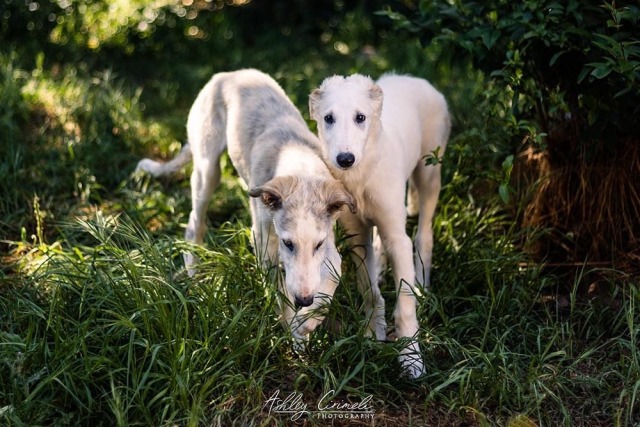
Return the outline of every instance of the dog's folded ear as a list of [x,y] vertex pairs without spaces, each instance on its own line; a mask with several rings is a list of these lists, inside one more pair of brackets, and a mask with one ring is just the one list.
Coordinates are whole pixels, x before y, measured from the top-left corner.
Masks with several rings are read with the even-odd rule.
[[327,213],[332,216],[341,210],[344,205],[347,205],[351,213],[353,214],[357,213],[357,205],[356,201],[351,194],[347,192],[343,185],[337,180],[333,180],[325,182]]
[[382,88],[378,85],[374,83],[372,83],[369,89],[369,96],[371,100],[381,102],[383,98],[383,92]]
[[265,206],[272,210],[279,210],[282,206],[282,199],[281,195],[274,191],[261,186],[250,189],[249,194],[252,197],[259,197]]
[[279,210],[282,206],[283,199],[293,191],[295,190],[298,181],[297,178],[290,176],[285,176],[283,177],[277,177],[260,186],[250,189],[249,194],[252,197],[259,197],[265,206],[272,210]]
[[310,118],[314,120],[316,115],[317,106],[319,103],[321,99],[323,92],[320,88],[315,88],[311,93],[309,97],[309,108]]
[[382,88],[374,82],[371,82],[371,86],[369,88],[369,98],[373,101],[375,108],[376,115],[379,116],[381,115],[383,100],[384,97]]
[[317,109],[323,97],[328,89],[337,84],[341,84],[345,79],[345,77],[340,75],[334,75],[334,76],[325,78],[319,87],[314,89],[309,96],[309,106],[310,118],[317,121],[319,118],[315,115],[318,113]]

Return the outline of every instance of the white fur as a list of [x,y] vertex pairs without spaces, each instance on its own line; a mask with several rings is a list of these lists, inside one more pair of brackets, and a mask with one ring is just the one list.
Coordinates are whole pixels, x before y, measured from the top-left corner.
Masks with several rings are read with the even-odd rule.
[[[376,227],[382,243],[392,263],[398,297],[394,313],[396,335],[413,340],[402,351],[400,361],[408,374],[415,378],[425,373],[417,338],[419,326],[416,313],[416,294],[429,285],[433,241],[432,222],[441,184],[439,166],[425,166],[424,157],[439,147],[443,155],[450,131],[450,120],[445,98],[425,80],[407,76],[391,75],[383,76],[376,84],[369,78],[358,74],[349,77],[335,76],[327,79],[310,96],[310,115],[318,124],[318,131],[324,150],[325,159],[335,177],[341,180],[358,204],[358,214],[343,214],[340,219],[353,239],[353,252],[360,266],[358,273],[359,287],[365,295],[370,331],[379,339],[386,339],[386,323],[384,317],[384,302],[378,286],[378,273],[380,269],[373,245],[372,226]],[[406,233],[405,197],[407,181],[409,181],[409,208],[419,211],[419,222],[416,236],[414,258],[411,239]],[[340,155],[351,154],[353,162],[350,166],[340,162]]]
[[[246,70],[215,74],[198,95],[190,111],[187,125],[188,143],[177,158],[165,164],[148,159],[139,162],[137,169],[147,171],[156,176],[174,172],[193,158],[193,171],[191,177],[192,207],[185,235],[186,240],[202,244],[205,231],[206,213],[210,199],[220,180],[220,158],[226,148],[241,178],[249,185],[251,198],[252,232],[256,254],[266,267],[275,267],[280,260],[285,270],[285,283],[282,290],[289,302],[283,305],[284,319],[297,339],[304,339],[323,319],[321,308],[332,300],[341,270],[341,260],[334,243],[333,224],[338,211],[345,204],[355,211],[353,200],[340,183],[332,177],[322,158],[318,139],[308,129],[301,115],[278,84],[270,77],[256,70]],[[185,254],[185,263],[190,274],[194,274],[197,260],[193,254]],[[296,302],[305,307],[294,312]]]

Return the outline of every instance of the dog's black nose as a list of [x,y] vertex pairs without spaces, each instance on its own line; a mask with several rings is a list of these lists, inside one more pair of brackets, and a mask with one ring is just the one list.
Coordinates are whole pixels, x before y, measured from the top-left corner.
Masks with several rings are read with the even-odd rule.
[[296,296],[295,298],[295,302],[296,306],[301,307],[307,307],[313,304],[314,298],[313,294],[309,296],[305,297]]
[[355,157],[352,153],[346,152],[342,152],[344,153],[339,153],[336,158],[336,160],[339,166],[343,168],[348,168],[352,166],[355,161]]

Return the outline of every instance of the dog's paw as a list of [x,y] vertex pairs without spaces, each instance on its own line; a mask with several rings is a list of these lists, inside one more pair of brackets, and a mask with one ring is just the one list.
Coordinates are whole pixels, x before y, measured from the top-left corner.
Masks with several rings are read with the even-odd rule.
[[411,342],[407,347],[403,348],[399,357],[399,361],[402,368],[403,374],[412,379],[420,378],[426,374],[423,361],[420,352],[420,348],[417,342]]
[[293,348],[294,352],[300,355],[304,354],[306,352],[308,341],[308,335],[301,335],[295,332],[293,334]]
[[387,330],[387,325],[384,319],[380,320],[376,320],[371,318],[367,324],[367,328],[364,335],[367,338],[374,339],[378,341],[388,341],[386,330]]
[[194,277],[197,271],[196,267],[199,262],[199,258],[198,257],[191,253],[185,253],[183,256],[185,267],[189,276],[190,277]]
[[310,313],[305,313],[304,309],[297,313],[292,322],[291,325],[292,334],[296,337],[305,337],[307,340],[309,335],[323,322],[324,316],[320,316],[310,317]]

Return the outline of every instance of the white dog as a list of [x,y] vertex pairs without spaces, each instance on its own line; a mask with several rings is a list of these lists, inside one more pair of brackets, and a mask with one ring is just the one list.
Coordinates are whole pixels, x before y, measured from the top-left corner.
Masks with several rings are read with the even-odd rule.
[[[256,70],[246,70],[215,74],[198,95],[190,111],[187,125],[188,143],[177,158],[165,164],[148,159],[141,160],[136,168],[158,176],[176,171],[193,158],[193,171],[191,177],[192,209],[184,239],[202,244],[205,230],[206,213],[210,199],[220,180],[220,158],[227,147],[231,159],[241,178],[249,185],[251,197],[252,236],[258,258],[267,266],[276,265],[279,258],[285,270],[285,285],[283,290],[290,302],[283,305],[284,318],[296,339],[303,339],[323,320],[318,309],[331,302],[341,270],[341,259],[335,246],[333,227],[335,217],[345,204],[355,213],[355,201],[339,182],[333,178],[321,157],[321,149],[317,137],[309,131],[301,115],[278,84],[270,77]],[[185,263],[192,274],[195,257],[187,253]],[[303,308],[295,312],[293,305]]]
[[[384,301],[379,291],[377,272],[379,268],[372,243],[372,226],[376,226],[386,252],[391,259],[398,296],[394,313],[396,336],[415,339],[419,326],[416,314],[416,294],[420,291],[415,282],[428,288],[433,244],[432,221],[438,198],[441,182],[439,165],[425,165],[424,157],[439,148],[443,155],[450,131],[450,120],[445,98],[425,80],[407,76],[385,75],[376,83],[368,77],[353,75],[349,77],[335,76],[327,79],[311,94],[309,103],[311,116],[317,123],[325,159],[335,177],[339,178],[356,200],[358,207],[358,214],[342,215],[340,219],[353,241],[353,249],[356,259],[364,260],[366,268],[358,267],[358,286],[365,296],[370,332],[381,340],[386,338],[386,323],[384,317]],[[407,373],[416,378],[425,372],[417,341],[411,341],[400,355],[400,361]],[[414,211],[418,203],[419,216],[414,259],[411,240],[406,231],[405,192],[409,180],[409,211]]]

